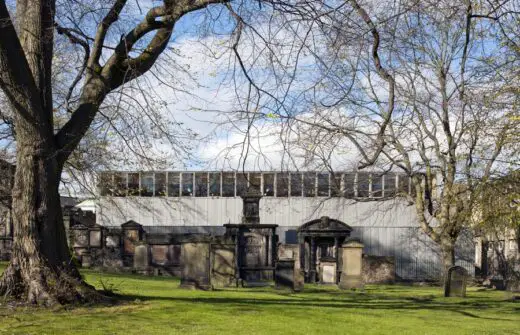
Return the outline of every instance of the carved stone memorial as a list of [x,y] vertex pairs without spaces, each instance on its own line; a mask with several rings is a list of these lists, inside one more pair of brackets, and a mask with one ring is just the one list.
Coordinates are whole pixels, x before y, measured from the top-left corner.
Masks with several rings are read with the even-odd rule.
[[447,279],[445,282],[445,297],[465,297],[466,293],[466,289],[467,279],[468,275],[467,270],[460,266],[452,266],[448,271],[447,275]]

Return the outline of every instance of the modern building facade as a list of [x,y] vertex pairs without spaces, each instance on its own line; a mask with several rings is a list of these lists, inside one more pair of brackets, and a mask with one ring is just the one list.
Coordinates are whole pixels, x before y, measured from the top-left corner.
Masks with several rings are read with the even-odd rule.
[[[412,199],[412,191],[409,178],[403,174],[395,173],[382,174],[362,172],[327,173],[323,172],[218,172],[206,171],[184,172],[167,171],[145,172],[116,172],[100,172],[99,179],[99,199],[96,209],[96,224],[105,229],[115,229],[128,222],[135,222],[142,226],[145,234],[156,237],[161,235],[178,236],[189,234],[206,234],[216,236],[225,234],[225,225],[241,223],[243,211],[241,198],[248,190],[262,195],[260,202],[260,224],[276,225],[277,242],[282,246],[302,244],[299,234],[304,228],[323,217],[339,226],[348,227],[350,237],[358,238],[364,244],[364,255],[390,257],[395,263],[396,278],[406,280],[439,280],[441,273],[441,265],[438,248],[419,228]],[[334,239],[318,238],[313,241],[307,237],[303,251],[309,253],[316,252],[315,261],[337,256],[337,243]],[[474,273],[474,247],[472,237],[463,233],[457,248],[457,264],[465,267],[470,273]],[[307,262],[308,271],[313,271],[320,265]]]

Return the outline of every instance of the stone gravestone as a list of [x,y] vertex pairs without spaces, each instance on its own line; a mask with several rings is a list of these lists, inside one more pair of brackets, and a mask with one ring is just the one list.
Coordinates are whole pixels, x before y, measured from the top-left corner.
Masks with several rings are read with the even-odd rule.
[[320,266],[319,264],[320,272],[320,283],[323,284],[336,284],[336,271],[337,267],[335,258],[322,258],[320,261]]
[[211,282],[212,288],[217,288],[228,287],[237,285],[235,267],[236,269],[235,250],[235,244],[224,244],[216,243],[211,245],[211,264],[212,268],[211,275]]
[[140,245],[135,246],[134,251],[134,260],[133,258],[134,264],[134,270],[139,273],[144,274],[148,274],[150,269],[149,264],[149,250],[148,245],[144,244],[140,244]]
[[299,268],[296,268],[294,274],[294,285],[293,289],[296,293],[297,292],[303,291],[304,288],[305,272]]
[[359,240],[351,239],[344,242],[342,246],[342,262],[341,275],[340,279],[339,288],[344,289],[363,288],[362,275],[362,258],[363,244]]
[[295,284],[295,276],[294,265],[295,261],[292,259],[283,259],[285,260],[280,260],[276,263],[275,274],[275,284],[276,288],[288,287],[294,290]]
[[210,238],[205,236],[194,236],[189,238],[181,244],[181,264],[182,268],[181,275],[181,288],[189,288],[204,289],[206,290],[211,288],[210,277]]
[[462,267],[458,266],[453,266],[448,270],[447,279],[445,283],[445,297],[465,297],[466,293],[466,284],[468,275],[466,270]]

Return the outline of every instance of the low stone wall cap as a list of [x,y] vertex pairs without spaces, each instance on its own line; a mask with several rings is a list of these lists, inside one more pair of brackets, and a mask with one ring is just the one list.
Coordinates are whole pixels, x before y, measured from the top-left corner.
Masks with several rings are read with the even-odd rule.
[[362,247],[364,246],[360,239],[358,238],[350,238],[345,240],[342,246],[355,247]]

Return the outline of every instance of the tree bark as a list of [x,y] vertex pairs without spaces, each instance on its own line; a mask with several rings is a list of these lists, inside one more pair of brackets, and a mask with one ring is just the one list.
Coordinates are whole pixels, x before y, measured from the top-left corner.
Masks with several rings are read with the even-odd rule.
[[14,187],[12,192],[13,224],[13,251],[11,261],[0,282],[0,293],[33,304],[49,306],[49,305],[98,300],[102,298],[92,287],[84,282],[71,259],[67,244],[58,189],[61,171],[56,159],[56,153],[48,143],[35,134],[30,135],[20,130],[17,135],[17,143],[23,144],[18,146]]
[[441,247],[442,271],[443,271],[442,276],[445,286],[448,279],[447,274],[448,276],[448,270],[455,265],[455,242],[451,238],[445,237],[441,239],[440,245]]

